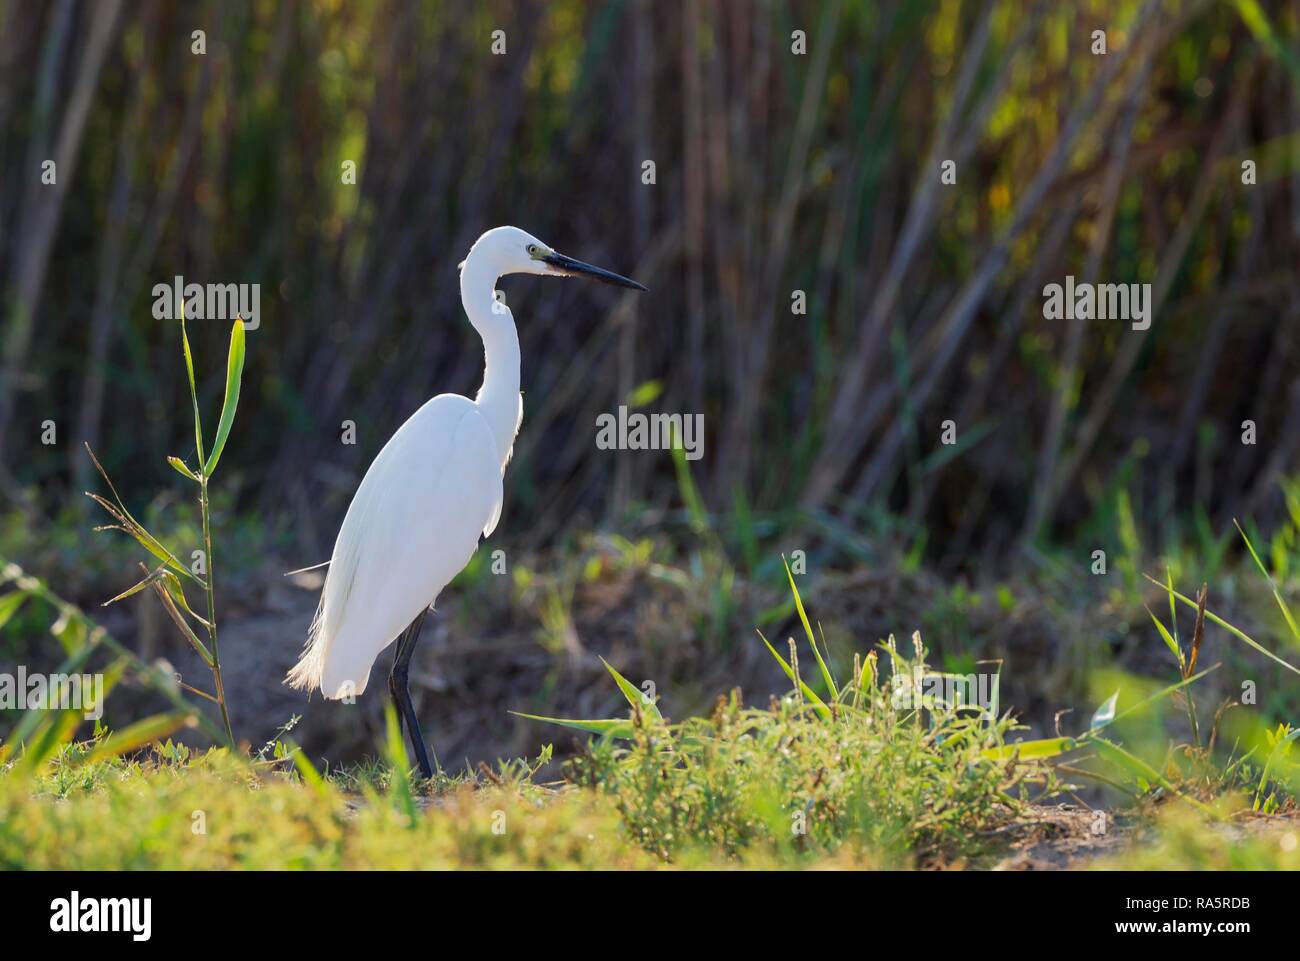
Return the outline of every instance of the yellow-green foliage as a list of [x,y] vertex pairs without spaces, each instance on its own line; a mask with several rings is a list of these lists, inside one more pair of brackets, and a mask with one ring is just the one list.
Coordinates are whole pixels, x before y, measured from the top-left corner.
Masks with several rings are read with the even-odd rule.
[[412,822],[389,798],[349,796],[331,786],[319,791],[284,773],[259,773],[222,751],[213,751],[187,763],[106,763],[79,770],[63,759],[36,785],[0,776],[0,869],[266,869],[629,868],[653,866],[655,859],[624,841],[613,807],[588,792],[566,792],[534,802],[509,789],[464,787],[427,804]]
[[752,851],[771,852],[796,862],[849,849],[901,867],[928,856],[977,853],[973,840],[981,831],[1013,817],[1019,802],[1010,794],[1026,775],[1043,776],[1029,763],[981,756],[1005,731],[994,724],[944,711],[922,719],[913,711],[897,711],[877,692],[869,707],[855,711],[845,706],[829,722],[789,697],[768,710],[745,709],[736,696],[719,704],[712,716],[674,725],[643,723],[628,743],[603,738],[576,766],[582,781],[614,799],[632,837],[668,861],[700,847],[729,857]]
[[1246,870],[1300,870],[1300,823],[1295,818],[1245,819],[1221,825],[1210,825],[1185,808],[1170,808],[1157,822],[1152,837],[1143,842],[1130,845],[1121,855],[1098,860],[1092,867],[1104,870],[1202,870],[1223,871]]
[[[84,745],[73,745],[36,781],[21,780],[10,769],[0,775],[0,870],[245,869],[639,869],[673,867],[790,867],[789,851],[757,848],[735,858],[703,846],[685,847],[671,865],[631,840],[613,800],[588,789],[544,790],[527,785],[463,785],[433,799],[422,797],[413,820],[403,809],[397,789],[382,797],[362,778],[341,779],[367,788],[365,797],[339,788],[334,778],[315,786],[281,770],[260,770],[220,749],[194,758],[78,764]],[[881,862],[850,845],[818,861],[817,867],[873,867]]]

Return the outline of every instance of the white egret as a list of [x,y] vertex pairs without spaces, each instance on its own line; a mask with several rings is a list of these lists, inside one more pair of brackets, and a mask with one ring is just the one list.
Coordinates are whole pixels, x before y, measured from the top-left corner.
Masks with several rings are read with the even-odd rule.
[[497,279],[508,274],[586,277],[637,290],[647,289],[635,281],[559,254],[520,228],[505,226],[486,231],[475,243],[460,267],[461,300],[467,317],[484,342],[486,368],[482,386],[474,399],[443,393],[426,402],[397,430],[370,465],[350,504],[334,546],[319,605],[301,658],[285,680],[296,689],[319,689],[330,700],[363,693],[375,658],[396,639],[398,643],[389,687],[425,778],[433,774],[409,692],[408,669],[426,611],[497,525],[503,504],[503,477],[522,418],[519,339],[512,312],[494,296]]

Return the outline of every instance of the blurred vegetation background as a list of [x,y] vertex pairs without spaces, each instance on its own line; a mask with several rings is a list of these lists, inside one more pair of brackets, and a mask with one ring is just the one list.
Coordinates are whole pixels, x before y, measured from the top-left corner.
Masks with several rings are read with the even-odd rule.
[[[1295,464],[1299,441],[1300,111],[1294,5],[1177,2],[1049,4],[1017,2],[774,3],[5,3],[3,10],[0,188],[5,283],[0,428],[7,496],[45,514],[79,500],[89,478],[85,439],[129,490],[151,490],[159,455],[186,452],[188,415],[174,323],[152,319],[152,287],[180,274],[197,283],[260,283],[264,326],[253,336],[238,446],[242,502],[284,522],[310,560],[327,555],[334,521],[365,465],[397,424],[434,391],[476,389],[482,359],[458,303],[455,266],[482,229],[516,222],[564,251],[635,274],[653,289],[635,302],[596,288],[506,281],[523,332],[526,424],[508,480],[514,531],[541,542],[582,517],[605,521],[680,504],[667,457],[593,452],[594,417],[629,401],[706,415],[708,452],[696,469],[711,509],[820,510],[851,526],[875,502],[934,532],[930,551],[950,561],[1084,523],[1115,488],[1132,485],[1144,524],[1205,511],[1215,522],[1281,507],[1278,474]],[[1117,322],[1043,321],[1041,287],[1064,279],[1155,283],[1156,323],[1144,334]],[[198,352],[220,351],[225,325],[195,323]],[[943,419],[958,424],[956,450],[938,444]],[[957,185],[939,185],[942,160],[957,161]],[[356,447],[339,443],[343,419],[359,425]],[[1257,161],[1258,184],[1241,185],[1241,160]],[[1093,56],[1091,30],[1106,29],[1109,53]],[[1259,444],[1241,444],[1241,420],[1257,422]],[[41,184],[43,159],[57,161],[58,185]],[[40,443],[47,417],[61,427],[57,445]],[[791,313],[793,290],[807,292],[807,316]],[[791,53],[794,29],[807,31],[807,55]],[[342,184],[342,161],[357,162],[358,184]],[[191,53],[194,29],[206,31],[207,54]],[[505,30],[506,55],[489,52],[495,29]],[[656,184],[641,183],[645,159],[656,163]]]
[[[725,599],[792,549],[848,565],[902,558],[909,570],[996,578],[1057,547],[1075,545],[1078,578],[1096,546],[1127,556],[1129,588],[1138,589],[1138,544],[1181,545],[1208,559],[1237,549],[1231,518],[1268,531],[1300,519],[1282,484],[1300,462],[1300,13],[1288,0],[672,2],[331,2],[0,1],[0,549],[80,599],[100,599],[90,519],[88,441],[142,517],[170,508],[182,489],[162,458],[194,453],[177,324],[152,317],[155,283],[260,283],[261,327],[250,334],[241,408],[226,456],[217,550],[249,576],[322,561],[359,477],[392,431],[430,394],[477,390],[483,355],[460,309],[455,267],[483,229],[516,223],[562,251],[641,279],[651,293],[632,298],[603,287],[514,278],[502,283],[521,328],[525,414],[496,541],[519,558],[577,543],[579,532],[600,528],[632,538],[593,549],[626,560],[643,536],[717,545],[726,568],[684,561],[681,570],[724,599],[683,625],[742,622]],[[620,405],[705,415],[705,457],[687,466],[662,453],[597,451],[595,417]],[[1080,282],[1153,284],[1154,323],[1144,332],[1122,321],[1044,321],[1042,288],[1070,274]],[[192,322],[205,412],[220,405],[226,324]],[[556,651],[572,645],[564,585],[534,599]],[[945,589],[917,618],[970,607]],[[43,160],[57,161],[57,184],[41,184]],[[939,183],[943,161],[956,161],[956,184]],[[939,443],[945,420],[956,422],[957,445]],[[343,421],[357,424],[355,446],[340,443]],[[275,637],[288,661],[301,637]],[[193,537],[193,518],[182,512],[176,536]],[[57,424],[57,444],[41,443],[45,420]],[[1242,444],[1244,420],[1256,423],[1257,444]],[[806,293],[807,314],[792,313],[793,291]],[[1244,160],[1255,161],[1257,183],[1242,184]],[[505,31],[506,54],[492,54],[494,30]],[[357,184],[343,183],[343,162],[356,162]]]

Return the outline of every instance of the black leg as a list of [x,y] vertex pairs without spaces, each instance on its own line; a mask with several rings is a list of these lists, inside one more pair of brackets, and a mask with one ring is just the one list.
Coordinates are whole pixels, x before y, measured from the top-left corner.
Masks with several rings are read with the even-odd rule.
[[422,775],[427,779],[433,776],[427,750],[410,696],[409,685],[409,665],[427,609],[422,611],[399,637],[393,666],[389,681],[390,692],[398,709],[400,719],[405,722],[406,729]]

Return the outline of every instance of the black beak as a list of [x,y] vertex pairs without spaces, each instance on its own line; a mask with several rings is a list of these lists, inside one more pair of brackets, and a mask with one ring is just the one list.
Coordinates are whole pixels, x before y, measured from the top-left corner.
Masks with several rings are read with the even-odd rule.
[[609,284],[642,291],[648,290],[645,286],[633,280],[612,272],[577,260],[558,253],[553,252],[540,259],[563,272],[567,276],[585,276]]

